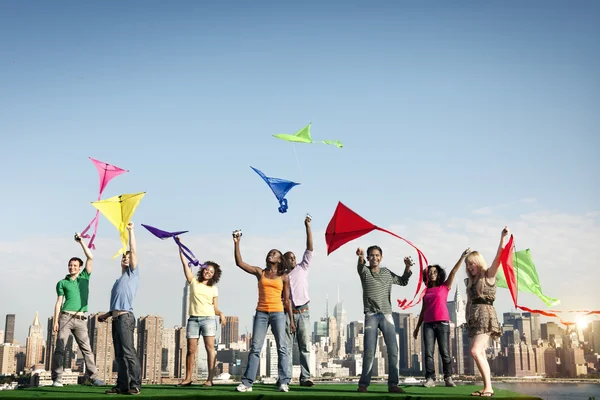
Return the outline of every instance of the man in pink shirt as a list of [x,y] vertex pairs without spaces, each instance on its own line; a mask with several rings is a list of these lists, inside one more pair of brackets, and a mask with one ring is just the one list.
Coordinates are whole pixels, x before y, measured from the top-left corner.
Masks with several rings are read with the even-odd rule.
[[311,332],[309,308],[308,279],[309,266],[312,258],[313,247],[312,234],[310,226],[311,221],[311,217],[307,215],[304,222],[306,230],[306,248],[301,262],[296,265],[296,258],[294,253],[289,251],[284,254],[284,258],[287,264],[290,287],[290,295],[292,302],[292,310],[296,329],[295,334],[290,332],[288,319],[286,319],[286,332],[288,337],[289,361],[289,376],[292,376],[292,360],[294,336],[295,336],[299,347],[301,372],[300,379],[300,386],[314,386],[314,384],[310,379],[310,336]]

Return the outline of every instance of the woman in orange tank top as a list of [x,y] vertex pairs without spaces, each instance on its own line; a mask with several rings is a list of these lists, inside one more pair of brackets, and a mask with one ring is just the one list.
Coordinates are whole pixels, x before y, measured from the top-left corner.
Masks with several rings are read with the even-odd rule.
[[[236,391],[243,392],[252,391],[252,385],[257,374],[260,356],[269,324],[275,338],[278,356],[279,391],[286,392],[290,391],[288,385],[291,378],[288,367],[289,362],[286,329],[286,318],[292,315],[289,287],[289,279],[285,271],[284,259],[282,253],[276,249],[270,250],[266,258],[266,269],[247,264],[242,259],[239,246],[241,233],[235,231],[233,235],[235,264],[246,272],[255,276],[258,281],[258,301],[254,318],[252,339],[246,370],[242,379],[242,383],[236,387]],[[293,316],[290,320],[290,331],[295,332]]]

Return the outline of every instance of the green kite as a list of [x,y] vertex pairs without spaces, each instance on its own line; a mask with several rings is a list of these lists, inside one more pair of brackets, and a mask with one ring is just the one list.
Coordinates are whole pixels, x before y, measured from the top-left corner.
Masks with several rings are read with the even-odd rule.
[[[514,273],[517,283],[518,291],[532,293],[542,300],[547,306],[553,306],[559,303],[558,299],[548,297],[542,293],[540,281],[529,249],[525,249],[514,253],[513,261]],[[496,278],[496,286],[499,287],[508,288],[508,286],[502,269],[499,269]]]
[[338,148],[342,148],[343,144],[337,140],[331,140],[313,141],[310,132],[311,122],[307,126],[298,131],[294,134],[274,134],[273,136],[280,139],[292,142],[307,143],[320,143],[337,146]]

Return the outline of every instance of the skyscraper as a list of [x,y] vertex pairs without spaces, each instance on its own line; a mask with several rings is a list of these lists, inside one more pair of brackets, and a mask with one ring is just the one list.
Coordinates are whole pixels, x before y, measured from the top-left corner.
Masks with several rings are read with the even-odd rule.
[[162,347],[163,317],[149,315],[144,317],[139,318],[137,331],[138,337],[138,345],[137,349],[138,357],[140,361],[142,380],[151,384],[160,384],[162,380],[161,368],[162,366]]
[[25,364],[26,368],[35,368],[36,365],[43,363],[44,359],[44,342],[42,328],[41,324],[40,324],[38,312],[37,311],[32,324],[29,329],[29,334],[26,341],[26,359]]
[[175,328],[163,328],[162,343],[162,354],[161,369],[163,376],[166,376],[170,378],[175,378]]
[[224,347],[229,348],[231,343],[235,343],[239,341],[239,318],[236,316],[226,316],[226,324],[221,326],[221,342],[226,346]]
[[52,359],[56,343],[57,335],[54,335],[53,330],[53,317],[48,317],[47,330],[46,342],[45,369],[48,371],[50,371],[52,367]]
[[181,324],[182,328],[187,326],[187,321],[189,317],[189,301],[190,303],[189,294],[189,285],[187,281],[186,281],[184,285],[183,291],[182,302],[182,320]]
[[112,322],[98,322],[98,316],[99,316],[105,313],[97,313],[89,316],[88,321],[88,329],[91,347],[95,357],[96,366],[98,370],[99,378],[108,384],[113,383],[112,374],[114,355],[112,336]]
[[6,317],[5,328],[5,332],[4,343],[7,343],[12,344],[14,341],[15,317],[16,318],[15,314],[7,314]]

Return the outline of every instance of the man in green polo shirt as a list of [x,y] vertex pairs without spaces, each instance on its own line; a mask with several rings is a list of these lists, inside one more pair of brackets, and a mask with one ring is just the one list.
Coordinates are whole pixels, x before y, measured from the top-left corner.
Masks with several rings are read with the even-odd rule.
[[70,335],[73,335],[84,357],[86,368],[86,373],[94,386],[103,386],[104,382],[98,378],[98,373],[90,343],[87,325],[87,318],[85,314],[88,310],[89,282],[93,264],[93,257],[91,252],[83,242],[80,235],[76,234],[75,239],[81,246],[86,256],[85,269],[81,270],[83,262],[80,258],[74,257],[69,260],[68,267],[69,274],[56,284],[57,300],[55,306],[53,322],[53,333],[58,335],[52,362],[52,373],[53,386],[62,387],[61,377],[63,372],[64,364],[65,345]]

